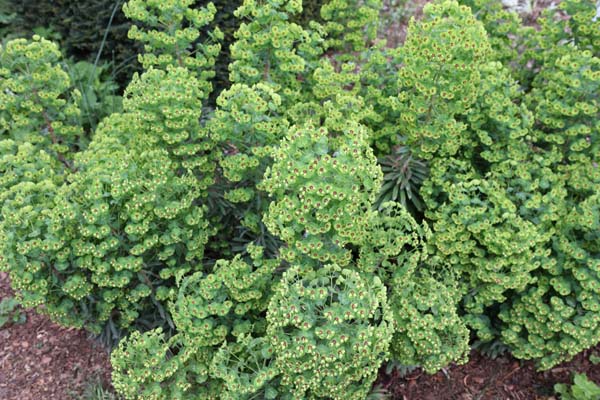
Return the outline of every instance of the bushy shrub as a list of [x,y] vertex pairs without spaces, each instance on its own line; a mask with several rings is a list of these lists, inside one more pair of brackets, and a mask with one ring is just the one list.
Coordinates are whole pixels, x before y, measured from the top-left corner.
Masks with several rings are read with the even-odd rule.
[[[176,294],[173,285],[187,272],[201,268],[205,245],[213,232],[208,226],[204,208],[197,203],[213,180],[214,158],[210,153],[214,145],[202,135],[199,122],[201,107],[211,88],[205,75],[163,63],[164,70],[151,68],[141,76],[135,77],[125,96],[123,114],[113,114],[100,124],[89,147],[79,153],[81,129],[77,124],[78,108],[70,99],[80,95],[75,89],[71,96],[69,76],[56,62],[60,54],[55,45],[36,37],[30,44],[21,39],[10,42],[2,52],[2,71],[7,77],[3,82],[3,135],[9,135],[2,143],[3,198],[2,215],[3,249],[2,268],[7,269],[26,306],[41,306],[55,320],[67,325],[84,326],[96,333],[104,332],[107,339],[116,338],[133,324],[150,327],[170,324],[165,302]],[[165,60],[190,59],[187,46],[179,49],[168,48],[163,54]],[[197,24],[206,23],[212,12],[205,10],[203,15],[196,10]],[[215,59],[205,58],[201,65],[209,65]],[[194,58],[189,65],[198,65]]]
[[[422,344],[415,336],[408,339],[403,331],[394,337],[395,325],[387,294],[393,286],[399,303],[415,270],[434,268],[424,263],[422,229],[399,205],[385,205],[387,221],[371,210],[381,184],[381,173],[369,144],[370,129],[361,122],[371,113],[360,96],[350,93],[346,83],[358,81],[351,63],[337,71],[326,62],[306,64],[300,72],[303,86],[287,70],[287,58],[256,58],[272,45],[242,41],[244,53],[233,52],[232,77],[235,84],[219,96],[215,113],[208,125],[213,137],[224,150],[219,163],[223,176],[216,186],[232,209],[243,209],[245,202],[270,206],[246,206],[261,219],[260,224],[283,242],[278,248],[279,259],[262,261],[265,249],[248,246],[254,268],[236,256],[232,261],[216,260],[211,273],[197,273],[181,283],[178,300],[170,306],[178,334],[170,340],[157,330],[122,343],[113,356],[116,386],[133,398],[154,393],[157,398],[170,398],[178,388],[185,388],[183,398],[201,393],[222,398],[281,398],[366,397],[380,363],[388,357],[392,337],[400,348],[407,340]],[[455,302],[434,313],[445,323],[463,327],[446,335],[442,344],[431,352],[420,347],[413,351],[414,359],[428,359],[428,371],[455,360],[463,360],[467,346],[467,329],[457,319]],[[250,24],[259,33],[268,16],[290,32],[319,43],[320,32],[305,33],[265,7]],[[168,375],[151,373],[135,359],[137,353],[160,355],[151,362],[158,367],[171,359],[175,364]],[[222,272],[228,266],[239,265],[238,275]],[[358,247],[361,256],[358,266],[353,263],[352,253]],[[252,10],[253,2],[247,2],[238,14]],[[432,278],[426,281],[438,290],[442,283]],[[394,235],[412,236],[416,242],[400,240]],[[386,288],[383,283],[393,276],[396,284]],[[418,309],[415,314],[424,316],[432,310]],[[296,12],[295,4],[289,3],[287,12]],[[407,256],[414,244],[418,254]],[[247,288],[237,296],[233,288]],[[155,351],[146,352],[144,346],[152,346]],[[237,37],[247,29],[243,24]]]
[[[433,220],[434,235],[431,242],[442,257],[464,270],[462,282],[465,286],[463,303],[467,321],[483,341],[500,337],[517,358],[538,359],[540,368],[549,368],[600,341],[594,291],[598,244],[596,215],[598,192],[598,101],[593,94],[598,88],[598,60],[586,29],[581,33],[573,26],[569,33],[542,22],[542,29],[528,41],[538,74],[519,91],[506,69],[492,63],[480,67],[479,95],[463,118],[470,122],[462,137],[463,145],[450,161],[442,151],[433,154],[430,178],[424,183],[422,193],[427,207],[426,216]],[[573,25],[586,16],[594,23],[588,5],[565,1],[560,8],[574,12],[564,24]],[[456,207],[450,216],[439,214]],[[463,252],[474,252],[467,256],[459,256]],[[589,11],[579,14],[584,7]]]
[[537,284],[513,297],[514,305],[502,311],[500,317],[509,326],[503,333],[504,340],[514,347],[513,351],[518,357],[540,359],[542,368],[551,367],[600,341],[600,330],[596,297],[599,238],[599,195],[600,171],[598,167],[600,125],[598,121],[600,106],[596,94],[600,84],[600,60],[589,51],[574,47],[567,53],[553,48],[532,85],[533,89],[525,98],[537,121],[532,133],[534,144],[551,172],[546,170],[539,184],[542,189],[551,184],[554,194],[549,200],[549,208],[527,209],[528,217],[545,221],[537,227],[550,238],[544,243],[547,257],[536,274]]
[[[365,398],[384,360],[406,367],[421,366],[430,374],[451,363],[466,361],[471,336],[482,342],[500,340],[517,358],[536,359],[544,369],[600,341],[600,304],[597,299],[600,240],[599,104],[600,68],[594,34],[581,24],[593,15],[576,0],[566,0],[560,9],[572,14],[561,33],[544,22],[538,32],[519,27],[519,18],[485,1],[469,2],[479,9],[479,22],[466,5],[450,0],[440,0],[426,6],[421,21],[411,20],[405,46],[388,50],[374,38],[379,2],[333,1],[322,6],[321,19],[302,26],[301,1],[247,0],[234,12],[242,20],[231,48],[230,87],[217,93],[215,110],[207,109],[222,33],[210,29],[215,7],[194,8],[192,0],[132,0],[123,7],[127,16],[144,25],[132,27],[130,36],[144,42],[143,73],[135,75],[125,91],[122,110],[100,121],[89,144],[81,128],[80,95],[58,62],[58,47],[43,39],[11,41],[0,50],[3,101],[0,111],[1,268],[8,271],[24,305],[38,306],[60,323],[118,334],[132,332],[112,353],[114,386],[128,399],[224,399]],[[530,71],[516,72],[526,62]]]

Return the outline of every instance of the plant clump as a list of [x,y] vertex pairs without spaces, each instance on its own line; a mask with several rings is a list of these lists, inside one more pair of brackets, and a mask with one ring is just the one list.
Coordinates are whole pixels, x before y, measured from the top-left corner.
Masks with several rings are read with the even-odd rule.
[[392,49],[376,38],[380,1],[329,1],[322,5],[319,21],[304,22],[300,0],[244,0],[234,15],[240,20],[231,49],[230,87],[212,91],[223,35],[212,23],[218,10],[211,4],[199,8],[192,0],[130,0],[122,10],[134,23],[128,35],[144,45],[139,60],[144,70],[134,75],[123,94],[122,107],[95,124],[78,90],[55,44],[40,37],[9,41],[0,51],[0,270],[8,272],[20,304],[41,310],[63,325],[85,328],[112,343],[113,387],[127,399],[366,399],[382,363],[403,368],[422,367],[428,374],[466,360],[471,346],[508,349],[518,359],[533,359],[545,370],[600,342],[600,222],[599,115],[600,64],[592,3],[565,0],[558,9],[546,11],[537,31],[524,27],[518,16],[486,0],[469,1],[437,0],[425,6],[421,19],[411,19],[405,44]]

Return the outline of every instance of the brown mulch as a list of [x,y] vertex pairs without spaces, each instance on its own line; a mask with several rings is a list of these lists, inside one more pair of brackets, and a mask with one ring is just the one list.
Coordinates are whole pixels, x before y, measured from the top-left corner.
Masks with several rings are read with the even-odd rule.
[[[14,324],[0,328],[0,400],[79,400],[86,387],[93,382],[102,382],[107,388],[110,384],[110,365],[108,352],[96,342],[90,339],[85,331],[61,327],[49,321],[47,317],[28,310],[25,324]],[[395,370],[389,376],[381,371],[377,384],[387,390],[393,400],[522,400],[553,399],[553,385],[558,382],[571,383],[574,372],[586,373],[591,380],[600,384],[600,365],[595,365],[588,360],[591,354],[600,355],[600,345],[578,355],[574,360],[544,372],[536,372],[533,362],[521,362],[509,356],[503,356],[493,360],[473,351],[467,364],[447,368],[433,375],[427,375],[419,369],[403,377]],[[0,299],[13,295],[6,274],[0,272]]]
[[[47,317],[30,310],[26,312],[26,323],[7,325],[0,329],[0,400],[62,400],[79,399],[86,387],[95,381],[108,383],[110,374],[109,354],[104,348],[89,338],[85,331],[65,328],[53,323]],[[6,274],[0,272],[0,300],[13,295]]]
[[379,384],[389,392],[392,399],[407,400],[522,400],[555,399],[553,386],[557,383],[572,383],[572,377],[575,372],[584,373],[593,381],[600,385],[600,365],[595,365],[588,360],[590,354],[600,354],[600,345],[594,349],[587,350],[581,353],[571,361],[544,372],[537,372],[533,362],[523,362],[508,356],[503,356],[493,360],[473,351],[467,364],[448,368],[433,375],[428,375],[419,370],[413,372],[404,377],[400,377],[398,372],[394,371],[390,375],[380,374]]

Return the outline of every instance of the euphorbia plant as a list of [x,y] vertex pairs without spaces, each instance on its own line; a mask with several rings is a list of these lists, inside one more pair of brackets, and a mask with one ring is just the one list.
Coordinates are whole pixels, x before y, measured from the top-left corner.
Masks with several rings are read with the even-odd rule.
[[[2,110],[3,150],[1,165],[4,181],[1,227],[3,242],[2,268],[9,271],[14,285],[27,306],[40,306],[54,319],[67,325],[84,326],[96,333],[104,332],[107,337],[114,337],[136,325],[149,327],[172,324],[166,310],[166,301],[177,293],[172,286],[188,272],[199,268],[208,237],[213,233],[197,200],[205,196],[208,185],[212,183],[214,166],[213,144],[202,131],[199,121],[202,102],[210,91],[207,75],[177,66],[177,62],[147,66],[149,70],[134,80],[125,93],[124,113],[114,114],[102,122],[88,148],[79,152],[81,130],[72,122],[78,111],[70,96],[68,75],[56,64],[59,54],[57,47],[37,37],[30,43],[20,40],[10,42],[1,51],[2,73],[9,78],[2,81],[4,101]],[[173,30],[165,32],[152,31],[145,39],[158,35],[169,43],[181,27],[181,19],[172,13],[182,6],[176,2],[168,5],[147,4],[157,12],[162,22],[169,20]],[[153,42],[165,56],[161,60],[190,57],[189,48],[162,47]],[[188,15],[193,24],[207,24],[211,14],[205,10]],[[209,58],[199,62],[187,62],[187,66],[206,66],[212,63]]]
[[[236,13],[243,20],[232,48],[231,87],[218,94],[214,111],[206,107],[220,35],[216,30],[208,41],[197,40],[215,12],[212,6],[194,11],[191,0],[130,0],[124,10],[139,24],[130,35],[146,44],[140,60],[146,71],[134,77],[124,94],[123,111],[101,121],[88,146],[76,125],[78,95],[56,62],[58,50],[44,39],[11,42],[0,51],[3,101],[0,111],[1,262],[27,306],[41,306],[59,322],[99,331],[144,329],[123,340],[113,354],[114,387],[127,398],[179,399],[222,399],[365,398],[381,364],[387,360],[404,365],[421,365],[428,373],[467,358],[470,327],[481,341],[500,339],[520,358],[540,358],[545,368],[598,341],[597,259],[598,247],[598,63],[592,33],[573,24],[574,45],[547,44],[558,37],[546,25],[538,35],[518,45],[546,40],[534,62],[540,74],[522,87],[503,62],[512,58],[516,47],[494,34],[490,44],[482,23],[456,1],[437,1],[425,7],[421,21],[412,20],[404,48],[386,50],[372,38],[378,2],[365,2],[359,14],[366,27],[338,24],[348,19],[357,2],[333,0],[322,8],[323,25],[313,22],[306,28],[289,21],[302,10],[300,1],[245,1]],[[424,203],[410,212],[395,200],[414,166],[420,166],[407,194],[418,192]],[[505,17],[517,21],[490,6],[485,23]],[[382,188],[383,174],[375,155],[384,156],[388,183]]]
[[[398,302],[416,270],[434,268],[424,263],[422,228],[406,212],[397,217],[393,212],[380,220],[372,209],[381,184],[382,175],[372,151],[369,128],[363,123],[373,111],[359,95],[359,77],[352,62],[335,66],[324,59],[294,78],[280,70],[282,60],[270,54],[273,43],[251,42],[264,36],[246,37],[251,26],[259,32],[272,21],[275,26],[284,26],[285,17],[272,11],[283,5],[270,4],[253,13],[254,19],[240,28],[231,66],[234,85],[218,97],[215,115],[208,123],[212,136],[223,150],[216,187],[234,210],[245,206],[260,218],[254,228],[266,228],[283,243],[276,250],[279,259],[266,260],[265,253],[252,245],[245,248],[253,261],[243,261],[239,254],[231,260],[217,259],[211,271],[196,273],[182,282],[177,300],[170,307],[178,333],[170,342],[158,330],[122,343],[113,356],[119,390],[133,398],[152,389],[157,398],[170,398],[174,382],[184,379],[182,399],[196,395],[241,399],[259,396],[266,398],[364,398],[382,361],[389,357],[389,344],[394,339],[399,349],[407,343],[416,346],[412,359],[400,352],[396,353],[406,362],[427,359],[428,370],[464,357],[467,330],[455,320],[455,302],[450,303],[438,314],[445,326],[458,325],[432,352],[423,351],[421,339],[396,328],[388,298],[387,280],[391,279]],[[152,355],[143,346],[154,346],[160,356],[157,366],[181,359],[169,377],[139,374],[145,368],[136,361],[135,351]],[[247,0],[238,13],[247,16],[257,5]],[[393,239],[393,234],[414,238],[413,242]],[[415,310],[428,322],[431,311]],[[438,289],[443,285],[432,277],[428,282]],[[352,259],[355,249],[361,255],[358,264]],[[397,318],[415,315],[403,310]],[[289,12],[295,12],[295,4],[286,4]],[[194,354],[182,360],[179,354]],[[408,256],[414,246],[420,250]],[[303,100],[291,104],[290,99]]]

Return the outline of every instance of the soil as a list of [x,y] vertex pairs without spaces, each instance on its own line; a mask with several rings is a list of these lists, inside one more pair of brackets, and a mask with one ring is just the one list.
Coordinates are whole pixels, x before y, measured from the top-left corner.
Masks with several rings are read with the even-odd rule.
[[[46,316],[37,314],[34,310],[27,310],[25,323],[0,326],[0,400],[62,400],[79,399],[81,395],[92,382],[103,382],[108,386],[110,373],[109,353],[90,338],[85,331],[62,327],[51,322]],[[0,300],[13,295],[6,273],[0,273]]]

